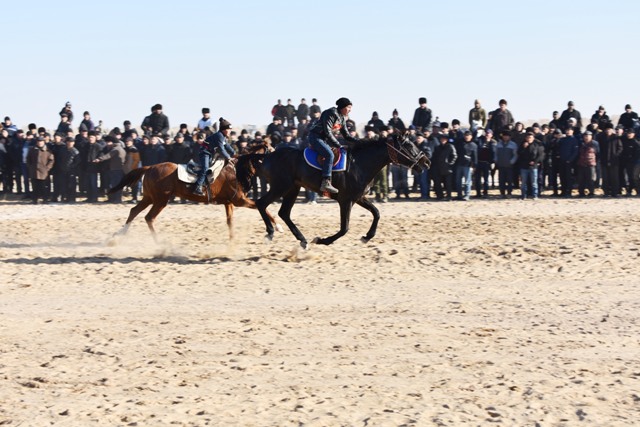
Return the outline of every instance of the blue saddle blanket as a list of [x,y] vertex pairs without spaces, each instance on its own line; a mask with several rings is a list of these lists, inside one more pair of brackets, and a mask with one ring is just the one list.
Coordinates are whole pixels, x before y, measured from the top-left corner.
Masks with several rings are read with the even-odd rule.
[[[304,158],[307,164],[313,168],[321,170],[323,166],[318,162],[319,153],[311,148],[304,148]],[[340,150],[340,156],[336,159],[334,159],[334,164],[331,171],[340,172],[346,170],[347,152],[345,148],[341,147]]]

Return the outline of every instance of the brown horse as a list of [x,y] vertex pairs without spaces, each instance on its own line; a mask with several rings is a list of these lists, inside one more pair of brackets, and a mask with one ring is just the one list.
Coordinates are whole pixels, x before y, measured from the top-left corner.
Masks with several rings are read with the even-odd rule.
[[[219,175],[209,186],[203,197],[192,194],[193,184],[183,182],[178,179],[178,164],[166,162],[155,165],[138,168],[128,173],[117,186],[109,190],[110,194],[119,191],[125,187],[135,185],[144,175],[143,188],[143,199],[132,208],[125,224],[116,235],[126,234],[133,219],[151,204],[151,208],[145,217],[148,226],[155,240],[157,241],[156,233],[153,224],[154,220],[167,205],[171,199],[175,197],[210,204],[224,204],[230,238],[233,238],[232,222],[234,206],[257,209],[254,201],[248,198],[236,178],[234,162],[227,163],[222,169]],[[268,215],[275,226],[275,221],[269,213]],[[277,223],[276,227],[280,230],[282,229]]]

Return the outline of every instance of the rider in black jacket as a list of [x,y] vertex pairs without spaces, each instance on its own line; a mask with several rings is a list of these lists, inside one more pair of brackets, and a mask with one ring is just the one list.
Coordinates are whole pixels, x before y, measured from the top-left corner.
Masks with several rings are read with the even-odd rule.
[[346,119],[351,110],[352,104],[350,100],[344,97],[336,100],[336,106],[322,112],[320,119],[312,124],[309,130],[309,143],[325,160],[322,169],[322,182],[320,188],[320,192],[338,193],[338,189],[332,186],[331,181],[331,173],[334,157],[330,147],[341,147],[333,132],[338,130],[346,141],[357,142],[357,139],[352,137],[347,130],[346,125]]

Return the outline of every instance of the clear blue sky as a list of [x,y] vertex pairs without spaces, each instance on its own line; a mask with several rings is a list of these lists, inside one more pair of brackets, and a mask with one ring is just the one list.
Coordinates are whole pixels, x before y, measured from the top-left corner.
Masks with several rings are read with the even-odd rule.
[[464,122],[475,98],[480,98],[487,109],[495,109],[500,98],[506,98],[516,120],[548,118],[554,109],[562,110],[571,99],[585,117],[603,103],[610,115],[621,113],[626,102],[640,111],[637,44],[640,39],[640,2],[622,1],[508,1],[308,1],[119,1],[11,1],[3,3],[3,75],[0,115],[9,115],[18,126],[25,127],[30,121],[49,128],[57,126],[59,110],[69,99],[77,116],[89,109],[95,121],[103,119],[106,127],[120,126],[126,118],[138,126],[153,104],[162,103],[173,127],[183,122],[195,126],[203,106],[211,107],[213,117],[223,116],[234,124],[266,125],[270,120],[270,109],[277,99],[318,98],[322,108],[329,108],[339,96],[348,96],[353,102],[352,118],[359,123],[367,121],[375,109],[385,121],[396,107],[405,121],[410,121],[419,96],[426,96],[434,114],[447,121],[458,117]]

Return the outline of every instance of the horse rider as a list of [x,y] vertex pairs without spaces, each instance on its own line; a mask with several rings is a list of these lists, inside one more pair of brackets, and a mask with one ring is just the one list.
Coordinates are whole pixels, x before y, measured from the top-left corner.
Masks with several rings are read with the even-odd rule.
[[234,149],[228,144],[227,139],[230,133],[231,125],[228,121],[221,117],[219,121],[218,131],[205,139],[202,138],[202,132],[198,137],[198,143],[200,144],[199,159],[201,168],[198,172],[198,176],[193,194],[198,195],[204,195],[203,189],[206,173],[210,165],[212,158],[215,154],[222,156],[228,161],[235,155]]
[[350,135],[345,124],[352,107],[352,103],[349,99],[342,97],[336,101],[336,106],[326,110],[321,114],[320,119],[313,123],[309,131],[308,139],[311,147],[317,151],[325,160],[322,166],[322,180],[320,188],[320,192],[338,193],[338,189],[332,186],[331,181],[334,155],[330,147],[340,147],[340,144],[334,135],[334,131],[339,131],[347,142],[357,142],[358,140]]

